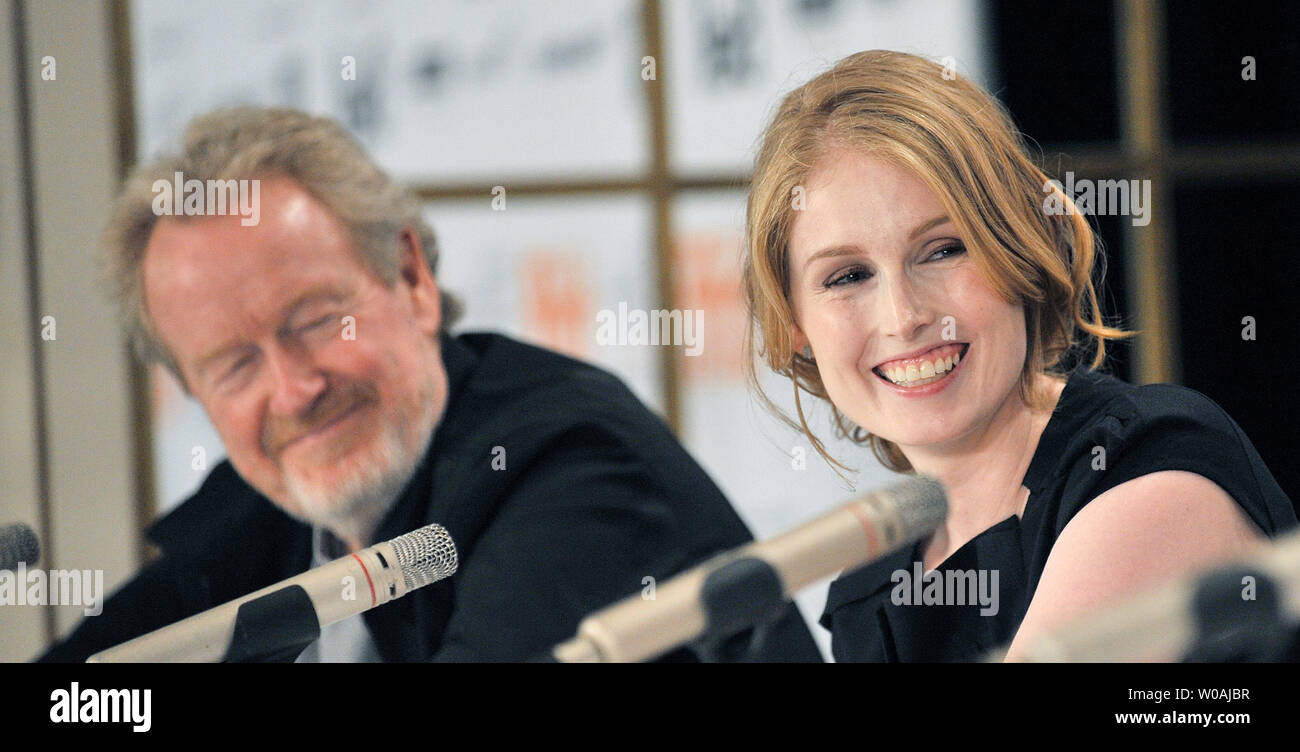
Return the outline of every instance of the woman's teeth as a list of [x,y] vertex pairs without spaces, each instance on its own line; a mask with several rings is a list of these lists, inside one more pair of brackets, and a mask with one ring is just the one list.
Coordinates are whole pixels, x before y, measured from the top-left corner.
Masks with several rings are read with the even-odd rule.
[[946,357],[929,360],[922,360],[919,364],[909,364],[905,367],[901,366],[887,369],[880,369],[880,373],[886,376],[891,382],[904,387],[911,387],[922,386],[940,380],[948,372],[955,368],[960,361],[960,351]]

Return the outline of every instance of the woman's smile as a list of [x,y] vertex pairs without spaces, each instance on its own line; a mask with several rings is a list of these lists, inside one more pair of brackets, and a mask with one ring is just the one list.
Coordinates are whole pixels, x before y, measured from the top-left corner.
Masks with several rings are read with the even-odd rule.
[[930,348],[919,355],[890,359],[871,369],[877,376],[890,385],[905,390],[905,393],[914,393],[918,388],[943,381],[949,381],[970,349],[968,343],[952,343]]

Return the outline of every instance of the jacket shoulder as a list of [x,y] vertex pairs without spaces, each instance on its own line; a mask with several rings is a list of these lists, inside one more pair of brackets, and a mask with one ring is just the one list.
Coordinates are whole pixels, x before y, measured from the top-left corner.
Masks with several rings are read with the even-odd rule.
[[193,494],[151,525],[145,535],[168,556],[200,561],[228,557],[232,546],[237,549],[254,539],[276,539],[296,528],[306,529],[305,525],[294,520],[265,498],[240,477],[229,460],[222,460],[209,474]]
[[464,381],[460,392],[451,394],[449,410],[473,412],[476,426],[490,426],[498,422],[509,425],[511,435],[553,434],[586,427],[595,427],[639,442],[650,436],[671,436],[663,420],[641,402],[618,377],[598,367],[561,354],[496,334],[461,334],[455,341],[469,348],[478,357],[472,375]]

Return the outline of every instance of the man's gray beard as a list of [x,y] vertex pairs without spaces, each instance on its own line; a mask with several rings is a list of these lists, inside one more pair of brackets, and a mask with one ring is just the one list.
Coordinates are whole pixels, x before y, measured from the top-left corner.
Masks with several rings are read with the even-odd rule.
[[342,541],[355,541],[368,546],[377,528],[415,473],[431,440],[437,418],[431,384],[421,391],[421,414],[414,425],[403,419],[396,425],[385,426],[377,439],[377,446],[358,461],[356,471],[331,488],[308,483],[292,472],[284,473],[287,491],[294,501],[297,512],[294,516],[310,524],[326,528]]

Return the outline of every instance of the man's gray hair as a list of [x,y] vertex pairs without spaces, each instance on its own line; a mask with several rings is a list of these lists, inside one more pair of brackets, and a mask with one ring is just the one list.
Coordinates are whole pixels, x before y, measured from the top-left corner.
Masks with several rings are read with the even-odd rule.
[[[381,281],[390,286],[396,282],[401,248],[400,231],[409,226],[419,236],[430,270],[437,273],[438,249],[432,227],[423,219],[416,196],[374,164],[354,138],[334,121],[290,109],[250,107],[218,110],[193,119],[185,131],[181,153],[137,166],[126,180],[104,235],[104,266],[133,348],[145,363],[160,362],[185,383],[175,358],[160,339],[145,305],[142,270],[144,253],[159,216],[154,207],[156,180],[172,183],[175,172],[199,181],[289,177],[323,203],[346,227],[363,262]],[[454,297],[442,290],[442,327],[445,332],[461,315],[461,305]]]

